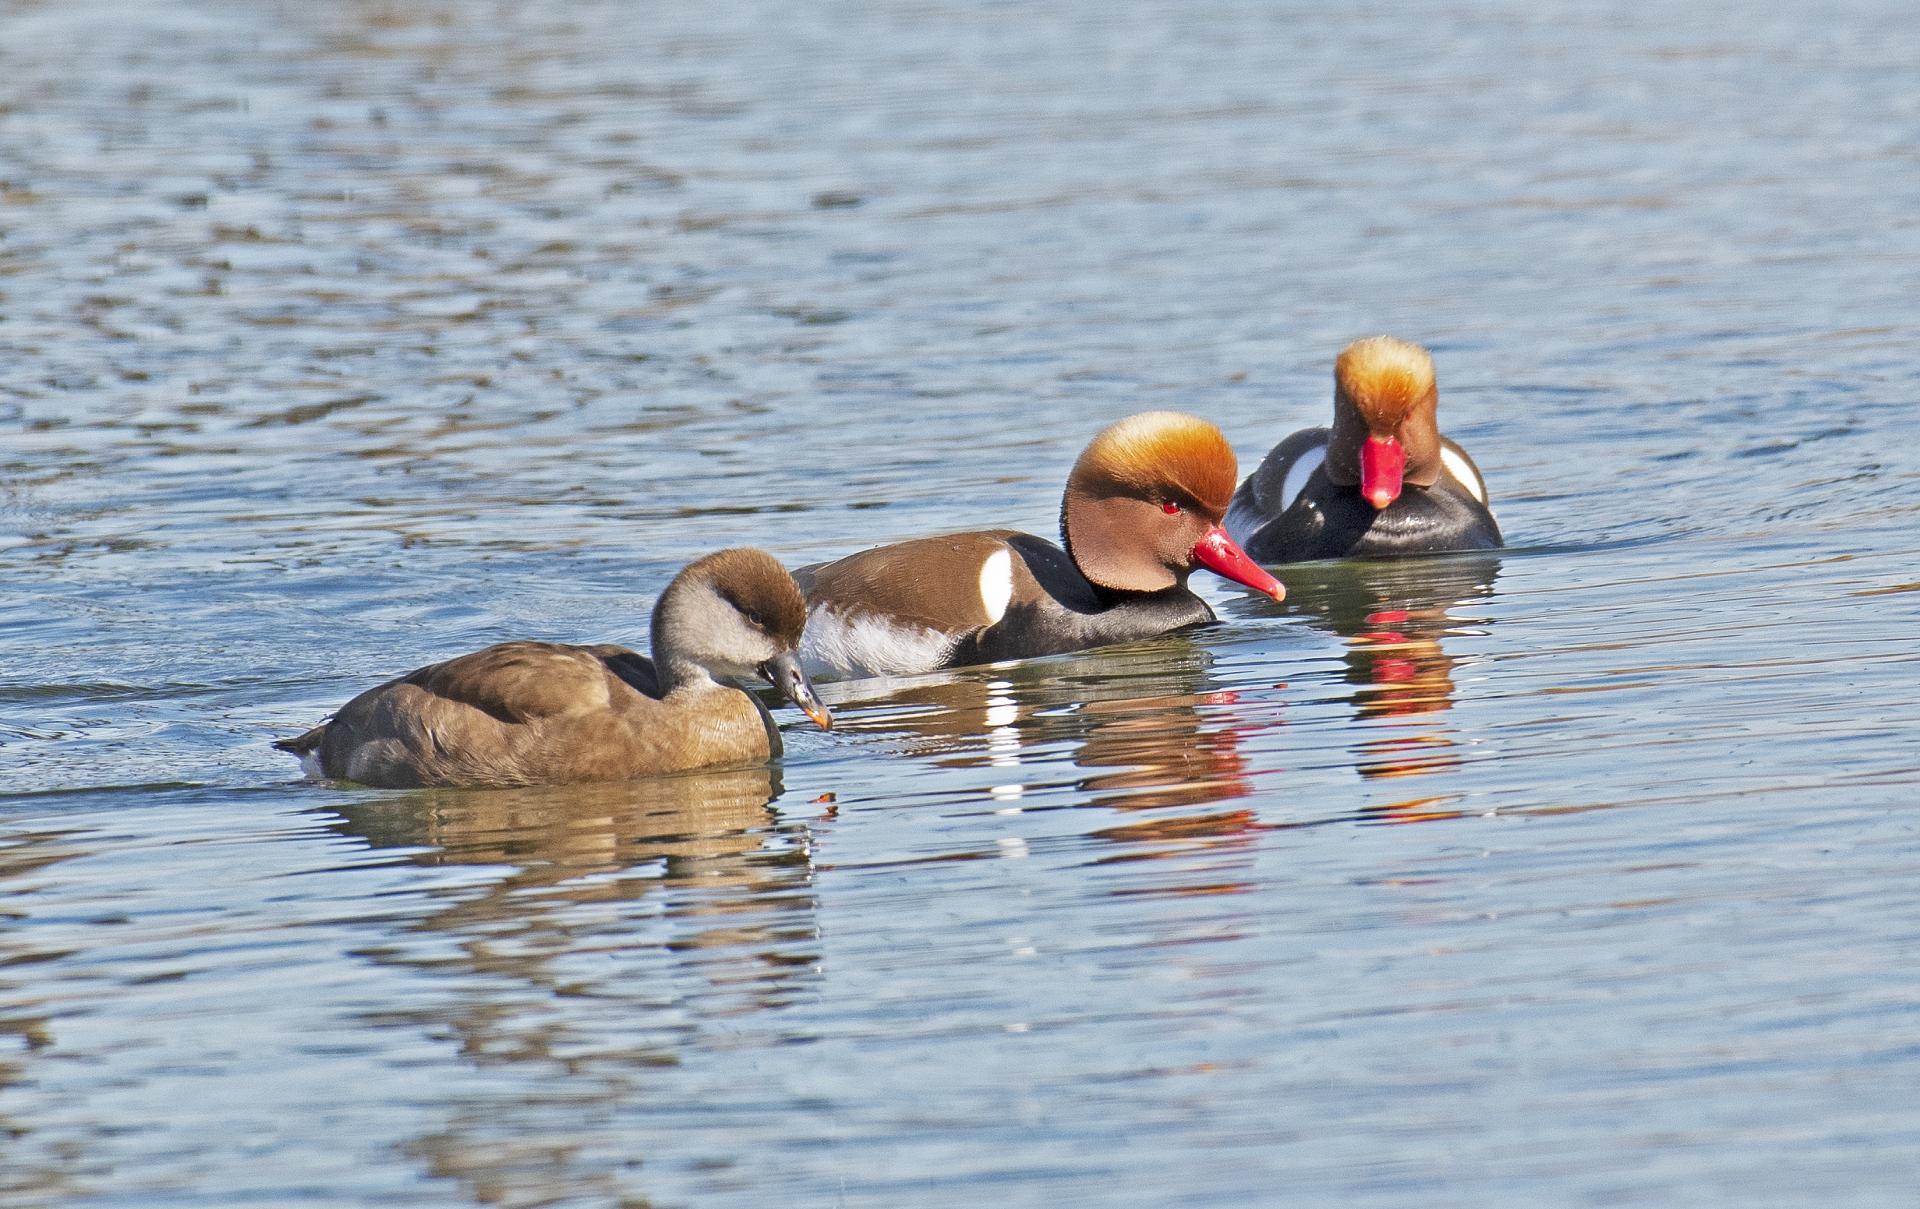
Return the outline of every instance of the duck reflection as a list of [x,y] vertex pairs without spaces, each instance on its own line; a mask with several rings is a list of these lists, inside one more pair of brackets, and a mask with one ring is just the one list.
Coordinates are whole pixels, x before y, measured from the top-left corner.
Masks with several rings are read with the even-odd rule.
[[[1254,788],[1242,743],[1263,724],[1236,693],[1213,686],[1209,653],[1182,635],[1089,655],[1021,662],[941,678],[826,686],[831,693],[882,698],[876,707],[846,709],[836,723],[843,734],[886,736],[912,754],[951,768],[976,768],[990,772],[988,794],[1002,812],[1021,810],[1037,795],[1063,787],[1055,771],[1065,765],[1085,771],[1070,786],[1086,796],[1074,803],[1112,811],[1143,812],[1211,805],[1249,796]],[[1114,859],[1129,860],[1175,855],[1248,837],[1261,828],[1253,809],[1157,817],[1089,833],[1092,838],[1148,847]]]
[[1081,788],[1101,794],[1092,803],[1125,811],[1204,804],[1248,795],[1252,788],[1240,748],[1241,734],[1235,727],[1204,724],[1200,707],[1237,704],[1238,696],[1231,692],[1203,692],[1151,697],[1087,702],[1081,713],[1089,725],[1074,764],[1091,769],[1117,769],[1083,779]]
[[[647,861],[665,861],[665,885],[695,875],[745,877],[732,859],[760,848],[760,833],[774,821],[770,805],[780,788],[772,769],[758,768],[628,782],[497,790],[420,790],[331,808],[343,818],[335,830],[362,837],[374,848],[422,848],[409,859],[425,866],[502,865],[519,868],[508,880],[517,886],[556,883],[586,874],[619,871]],[[718,861],[717,865],[695,866],[698,861]]]
[[[1444,640],[1485,627],[1486,621],[1463,622],[1453,614],[1461,607],[1491,595],[1501,566],[1498,556],[1472,555],[1392,560],[1356,560],[1298,565],[1290,576],[1285,610],[1345,639],[1346,682],[1353,685],[1356,718],[1383,731],[1355,745],[1358,773],[1370,779],[1416,776],[1451,770],[1459,765],[1458,741],[1436,716],[1453,708],[1457,660],[1444,649]],[[1381,808],[1379,812],[1401,821],[1455,816],[1427,798]]]
[[[781,831],[770,805],[781,789],[773,770],[761,768],[610,784],[484,791],[430,790],[333,808],[343,817],[334,829],[362,837],[375,848],[413,848],[407,859],[417,865],[500,867],[503,875],[480,885],[433,892],[447,904],[406,930],[453,934],[463,938],[461,967],[468,971],[511,976],[524,983],[578,992],[580,985],[548,968],[595,932],[626,939],[633,930],[618,914],[583,915],[571,908],[629,903],[655,893],[669,895],[660,912],[673,921],[728,917],[726,924],[678,929],[666,946],[673,952],[782,945],[814,935],[810,925],[797,926],[784,918],[794,910],[811,911],[806,835]],[[787,999],[784,983],[813,961],[808,955],[765,953],[746,960],[765,963],[769,979],[716,977],[727,983],[752,982],[756,1006],[778,1006]]]
[[1033,766],[1054,766],[1070,751],[1073,765],[1095,771],[1075,786],[1098,795],[1091,804],[1120,810],[1199,804],[1251,793],[1236,727],[1210,723],[1201,712],[1208,705],[1233,705],[1236,694],[1211,690],[1208,654],[1183,637],[1082,656],[996,665],[988,673],[901,681],[856,681],[841,690],[885,698],[881,707],[857,710],[836,724],[842,732],[904,737],[906,752],[952,768],[1004,768],[1009,779],[991,790],[995,797],[1016,801],[1033,787],[1021,775]]
[[383,943],[360,950],[360,957],[427,975],[416,998],[365,1014],[368,1027],[405,1027],[457,1045],[460,1059],[482,1068],[507,1064],[545,1088],[538,1096],[479,1094],[451,1103],[444,1128],[401,1144],[435,1176],[455,1180],[479,1203],[546,1203],[573,1198],[618,1202],[624,1162],[581,1146],[586,1123],[632,1100],[650,1068],[674,1065],[709,1041],[705,1021],[785,1006],[812,987],[819,959],[806,825],[781,823],[771,805],[782,789],[773,771],[761,768],[612,784],[485,791],[433,790],[356,800],[332,807],[335,829],[424,868],[478,873],[427,890],[435,909],[393,922]]
[[[34,1087],[46,1073],[45,1062],[61,1051],[53,1023],[61,1016],[73,1016],[72,997],[35,994],[60,984],[19,977],[19,972],[80,955],[78,950],[48,946],[41,928],[0,927],[0,967],[9,974],[0,985],[10,995],[0,1016],[0,1037],[7,1049],[0,1061],[0,1094],[9,1103],[18,1103],[18,1090]],[[48,1130],[30,1112],[0,1111],[0,1139],[6,1140],[0,1186],[23,1198],[18,1204],[77,1203],[83,1195],[74,1174],[108,1161],[93,1152],[99,1139],[91,1132]],[[0,843],[0,890],[20,913],[4,916],[10,922],[25,921],[29,901],[45,889],[42,871],[57,863],[91,854],[77,843],[76,831],[20,828],[20,819],[0,818],[7,829]],[[127,917],[112,913],[87,920],[92,925],[128,923]],[[65,1058],[55,1060],[71,1067],[78,1055],[70,1043]]]

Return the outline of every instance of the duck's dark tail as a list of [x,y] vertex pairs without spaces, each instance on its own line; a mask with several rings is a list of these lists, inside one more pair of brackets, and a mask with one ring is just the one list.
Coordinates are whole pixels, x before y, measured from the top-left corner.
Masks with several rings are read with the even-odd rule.
[[320,744],[328,725],[324,723],[295,738],[273,741],[272,748],[300,756],[304,756],[315,751]]

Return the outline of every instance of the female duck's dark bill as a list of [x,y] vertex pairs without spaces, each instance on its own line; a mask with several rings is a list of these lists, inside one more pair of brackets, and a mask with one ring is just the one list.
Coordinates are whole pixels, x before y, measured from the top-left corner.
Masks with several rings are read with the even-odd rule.
[[1195,561],[1222,576],[1270,596],[1275,601],[1284,600],[1285,590],[1283,585],[1246,555],[1221,526],[1213,526],[1191,550]]
[[831,730],[833,721],[830,712],[817,698],[795,652],[786,650],[761,665],[761,674],[822,729]]

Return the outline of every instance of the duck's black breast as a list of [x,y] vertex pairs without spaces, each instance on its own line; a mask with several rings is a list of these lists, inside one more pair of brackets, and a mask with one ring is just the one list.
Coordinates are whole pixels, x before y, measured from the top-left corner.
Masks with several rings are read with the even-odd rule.
[[[1431,487],[1404,486],[1399,497],[1384,510],[1377,510],[1361,496],[1357,486],[1334,485],[1318,463],[1289,501],[1278,489],[1306,459],[1323,457],[1324,439],[1287,448],[1310,433],[1299,433],[1277,448],[1266,463],[1239,489],[1229,513],[1228,529],[1251,558],[1267,564],[1368,555],[1403,555],[1496,549],[1504,542],[1490,509],[1446,468]],[[1478,471],[1460,448],[1449,441],[1446,445],[1475,477]]]
[[946,666],[959,666],[1064,653],[1152,637],[1178,628],[1217,620],[1210,607],[1182,584],[1154,593],[1102,592],[1089,583],[1064,550],[1038,538],[1017,534],[1007,542],[1022,564],[1012,600],[1004,616],[994,624],[967,635],[952,651]]

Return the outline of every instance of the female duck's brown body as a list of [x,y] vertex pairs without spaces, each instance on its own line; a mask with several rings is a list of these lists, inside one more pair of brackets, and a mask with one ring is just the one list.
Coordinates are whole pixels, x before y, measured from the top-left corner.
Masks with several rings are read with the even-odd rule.
[[1271,563],[1372,554],[1409,554],[1498,548],[1503,542],[1480,473],[1464,449],[1441,435],[1437,423],[1437,388],[1431,354],[1419,346],[1384,335],[1354,342],[1337,358],[1334,426],[1297,431],[1274,448],[1236,493],[1226,516],[1225,527],[1253,558]]
[[1219,526],[1238,471],[1231,449],[1215,427],[1190,416],[1158,411],[1129,417],[1101,432],[1081,455],[1069,478],[1061,509],[1064,550],[1036,537],[1010,530],[977,531],[889,545],[794,572],[810,608],[801,660],[811,674],[850,677],[901,674],[1058,653],[1144,638],[1186,625],[1212,621],[1215,614],[1185,583],[1196,563],[1279,598],[1285,589],[1248,559]]
[[781,753],[779,733],[760,702],[730,682],[733,676],[763,675],[824,727],[832,721],[814,697],[795,653],[805,621],[805,605],[792,579],[770,555],[738,548],[707,556],[684,569],[661,596],[652,616],[652,660],[619,646],[510,642],[415,671],[357,696],[326,724],[273,746],[300,756],[310,774],[382,787],[505,786],[611,781],[708,766],[762,762]]

